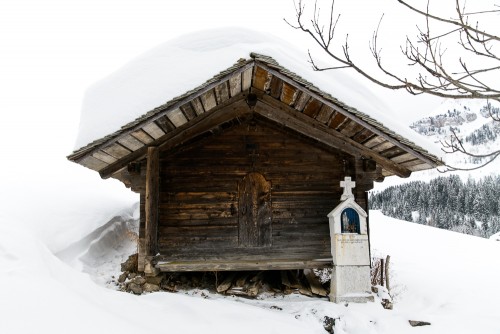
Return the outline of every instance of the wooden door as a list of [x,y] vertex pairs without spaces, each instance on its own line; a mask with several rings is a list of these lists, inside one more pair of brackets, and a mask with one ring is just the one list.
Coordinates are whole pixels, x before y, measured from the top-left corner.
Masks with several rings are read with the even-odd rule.
[[244,247],[269,247],[272,243],[272,225],[271,188],[271,183],[265,179],[263,175],[259,173],[253,172],[246,175],[239,183],[238,223],[239,227],[239,246]]

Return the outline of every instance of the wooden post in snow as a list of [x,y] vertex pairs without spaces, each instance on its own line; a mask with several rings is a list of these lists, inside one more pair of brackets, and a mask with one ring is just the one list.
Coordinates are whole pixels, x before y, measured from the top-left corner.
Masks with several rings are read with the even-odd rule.
[[145,274],[155,274],[154,267],[151,261],[153,256],[155,256],[157,252],[157,241],[158,219],[159,187],[159,151],[158,147],[149,147],[147,153],[146,189],[145,208],[145,254],[146,258],[145,269]]
[[385,273],[386,283],[386,287],[389,293],[390,289],[389,274],[389,269],[390,255],[387,255],[386,261],[385,264]]
[[381,286],[384,286],[384,259],[379,260],[381,261],[380,268],[380,282]]

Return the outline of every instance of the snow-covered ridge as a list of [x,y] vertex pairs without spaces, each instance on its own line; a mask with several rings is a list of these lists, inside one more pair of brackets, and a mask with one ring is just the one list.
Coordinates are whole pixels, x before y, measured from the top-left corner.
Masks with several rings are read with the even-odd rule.
[[[456,134],[461,138],[465,138],[469,134],[479,130],[480,128],[493,122],[489,112],[487,102],[483,100],[472,101],[470,100],[466,101],[446,100],[443,104],[428,116],[412,123],[410,127],[418,133],[428,136],[435,136],[440,139],[445,137],[451,135],[450,129],[454,129]],[[492,111],[498,110],[492,106]]]
[[[487,101],[481,100],[445,100],[442,105],[433,112],[427,117],[413,123],[410,126],[414,131],[427,136],[437,144],[449,141],[454,131],[457,136],[469,153],[480,154],[493,151],[500,149],[500,143],[497,139],[500,134],[500,124],[492,119],[490,112],[498,113],[498,104],[493,104],[488,107]],[[472,166],[479,164],[483,160],[466,156],[462,154],[457,153],[449,156],[447,162],[453,166]]]
[[419,133],[429,136],[441,134],[450,135],[449,129],[453,128],[459,131],[458,127],[459,127],[466,123],[471,123],[477,120],[478,118],[476,113],[470,111],[470,109],[465,105],[463,110],[456,110],[458,109],[449,110],[444,114],[439,114],[435,116],[430,116],[420,120],[411,124],[410,127]]

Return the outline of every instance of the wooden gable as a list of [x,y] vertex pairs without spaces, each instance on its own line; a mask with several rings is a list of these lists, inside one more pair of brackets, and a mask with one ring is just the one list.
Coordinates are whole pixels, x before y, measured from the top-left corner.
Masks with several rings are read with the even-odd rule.
[[348,153],[374,162],[382,168],[382,176],[397,175],[401,177],[407,177],[414,171],[433,168],[441,164],[440,160],[423,149],[390,130],[372,118],[344,104],[278,64],[271,58],[260,55],[252,54],[252,58],[240,61],[230,68],[216,76],[203,85],[149,112],[135,121],[125,125],[118,131],[74,152],[68,159],[99,172],[103,178],[114,177],[129,185],[133,183],[127,176],[131,164],[145,158],[148,146],[157,146],[163,151],[174,149],[197,138],[215,133],[228,124],[253,115],[257,115],[325,145],[338,148]]
[[374,180],[380,181],[389,174],[407,178],[413,171],[432,168],[442,163],[435,157],[365,114],[344,104],[278,64],[271,58],[253,53],[250,59],[242,60],[197,88],[151,111],[117,131],[74,152],[68,159],[99,172],[102,178],[114,177],[140,195],[139,270],[153,275],[156,271],[250,270],[315,268],[331,264],[331,244],[327,214],[339,203],[341,192],[339,181],[349,174],[356,182],[354,197],[362,209],[367,210],[367,191],[372,189]]
[[212,270],[209,268],[238,270],[251,269],[290,269],[300,267],[319,267],[329,264],[330,248],[327,216],[341,192],[337,180],[343,176],[346,157],[340,151],[334,152],[317,147],[313,142],[294,135],[265,120],[259,118],[247,120],[205,140],[201,140],[171,152],[163,152],[160,156],[160,185],[158,231],[158,251],[161,255],[157,259],[162,270]]

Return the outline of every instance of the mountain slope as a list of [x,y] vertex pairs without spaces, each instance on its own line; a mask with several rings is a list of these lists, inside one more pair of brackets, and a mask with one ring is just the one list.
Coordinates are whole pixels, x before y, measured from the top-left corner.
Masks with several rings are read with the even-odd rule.
[[[494,120],[498,118],[500,110],[498,106],[490,104],[482,100],[472,101],[446,100],[441,106],[428,116],[417,121],[411,124],[410,128],[420,134],[427,136],[437,143],[449,142],[453,134],[455,133],[469,153],[480,154],[500,149],[500,141],[496,140],[500,132],[500,122]],[[457,153],[448,155],[447,163],[454,166],[459,166],[466,163],[470,167],[488,161],[484,159],[473,158]]]

